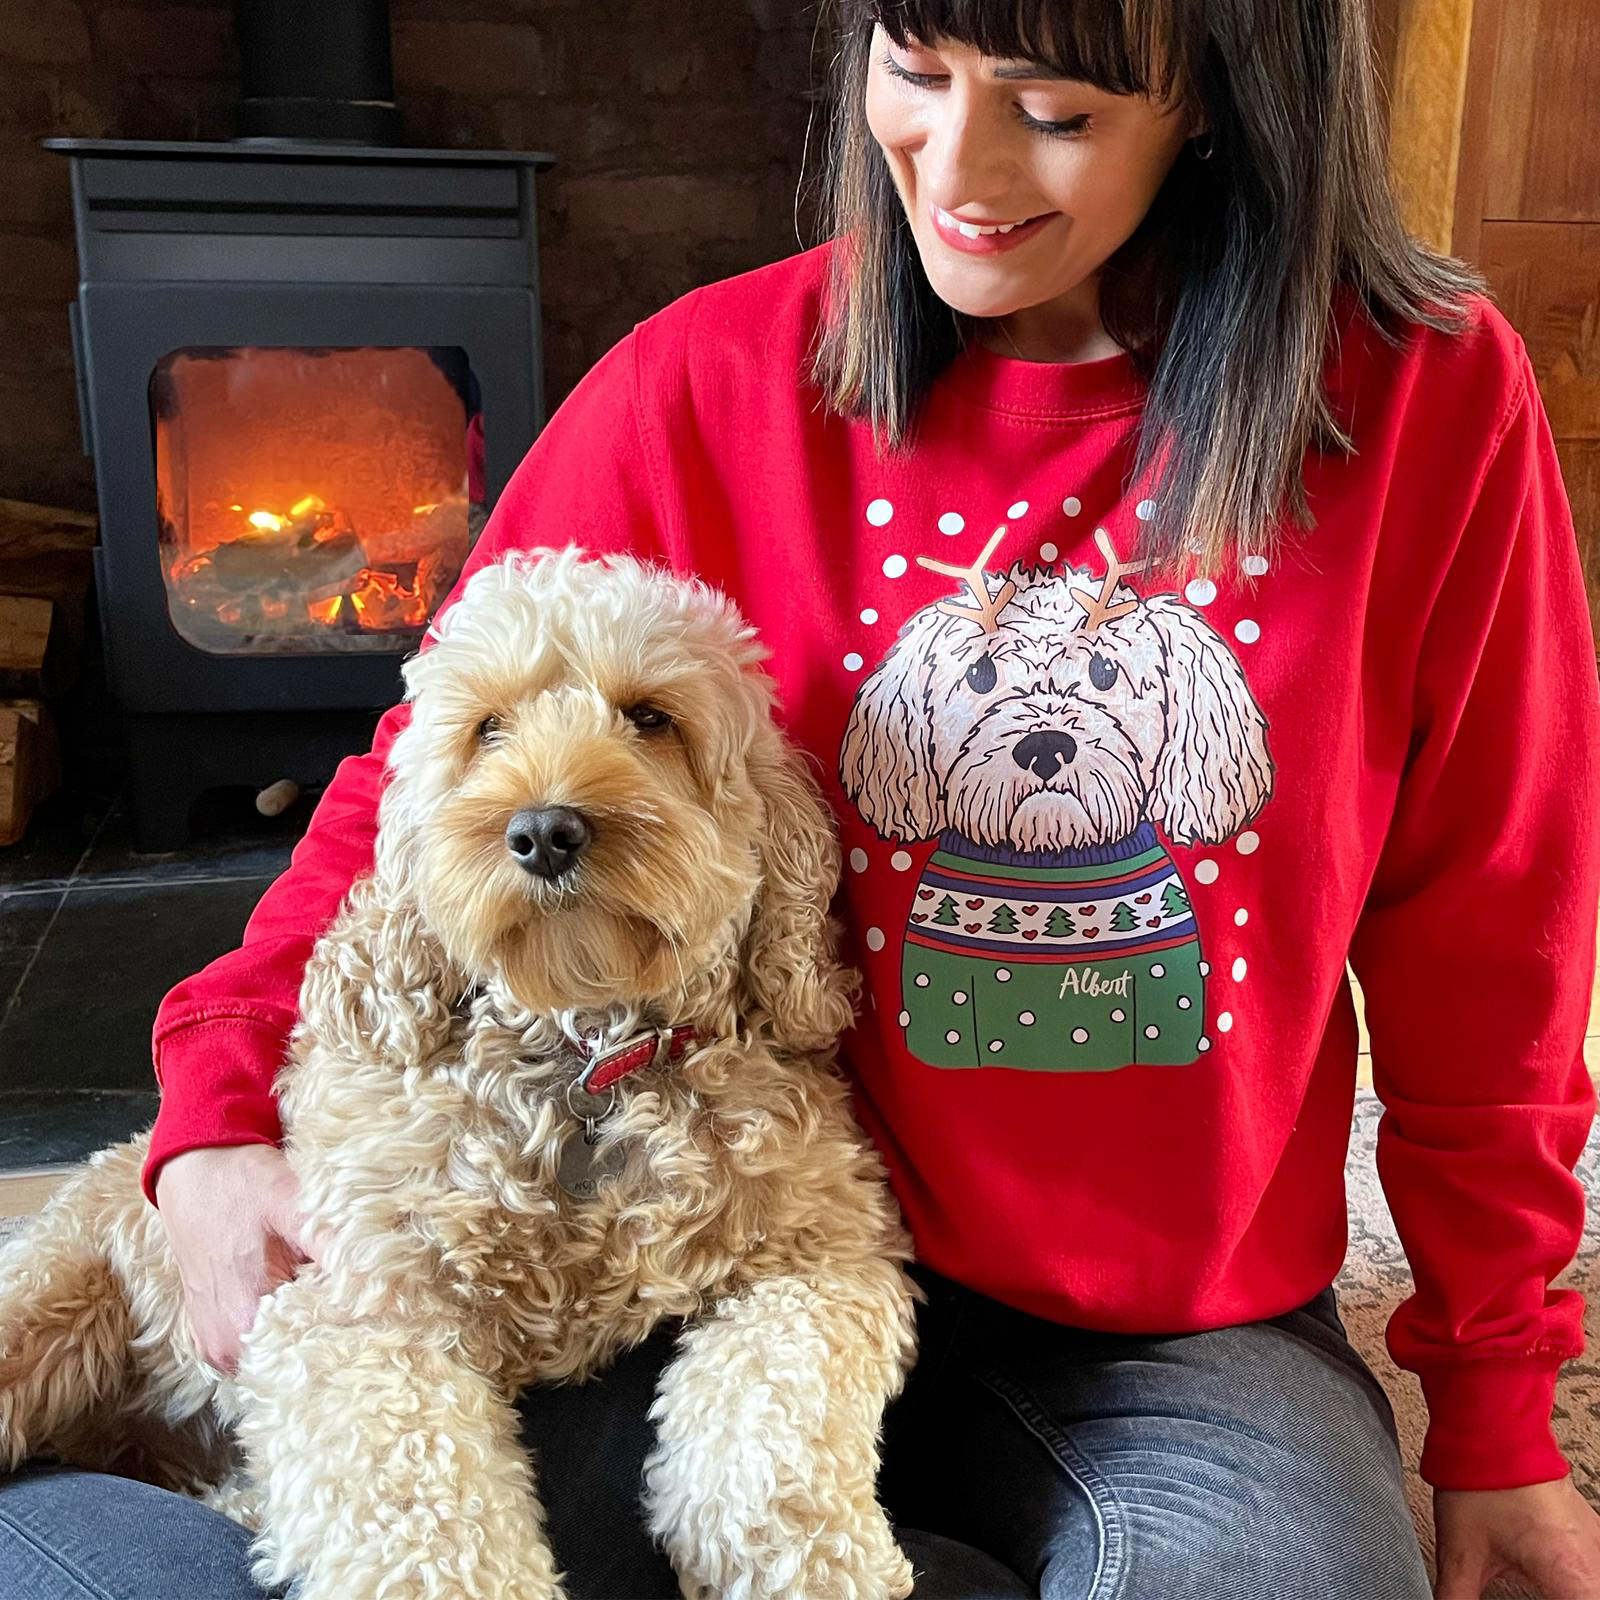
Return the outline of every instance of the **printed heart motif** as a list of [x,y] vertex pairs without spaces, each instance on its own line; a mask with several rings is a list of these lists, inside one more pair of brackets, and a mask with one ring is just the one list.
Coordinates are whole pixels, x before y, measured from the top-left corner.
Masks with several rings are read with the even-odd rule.
[[981,924],[978,923],[964,925],[965,929],[968,933],[975,933],[980,931]]
[[913,912],[910,919],[915,923],[926,922],[928,913],[917,913]]
[[1085,904],[1077,908],[1083,915],[1093,915],[1096,911],[1097,907],[1092,904]]
[[1095,938],[1100,930],[1096,927],[1090,927],[1082,930],[1084,937],[1089,938]]
[[1022,936],[1026,939],[1031,941],[1038,937],[1038,930],[1023,930]]
[[1161,919],[1159,916],[1147,919],[1147,926],[1154,928],[1161,926]]
[[1026,905],[1021,908],[1024,914],[1031,916],[1035,914],[1040,908],[1036,905]]
[[965,902],[967,908],[975,910],[980,908],[985,903],[981,897],[979,898],[970,899]]
[[918,892],[918,898],[924,900],[933,898],[934,891],[930,889],[920,889]]
[[1144,904],[1149,902],[1152,897],[1148,891],[1147,893],[1135,897],[1135,904]]

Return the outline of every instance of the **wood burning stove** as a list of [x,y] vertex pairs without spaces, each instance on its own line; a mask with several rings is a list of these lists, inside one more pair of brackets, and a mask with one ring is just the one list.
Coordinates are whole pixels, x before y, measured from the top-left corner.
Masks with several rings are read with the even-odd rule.
[[544,420],[533,183],[552,156],[258,141],[211,144],[48,140],[70,157],[81,288],[71,316],[86,448],[94,460],[102,518],[96,580],[111,686],[127,717],[139,844],[168,849],[184,839],[191,799],[217,783],[321,782],[399,693],[398,667],[459,572],[486,513]]

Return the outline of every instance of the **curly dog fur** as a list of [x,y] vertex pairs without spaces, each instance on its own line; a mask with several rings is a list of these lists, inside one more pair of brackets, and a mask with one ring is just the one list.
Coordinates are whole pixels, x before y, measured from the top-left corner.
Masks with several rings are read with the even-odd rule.
[[[356,883],[310,959],[279,1093],[287,1144],[320,1259],[264,1300],[233,1379],[197,1356],[163,1224],[138,1191],[144,1137],[99,1153],[0,1260],[0,1470],[47,1453],[187,1487],[257,1527],[256,1576],[268,1586],[297,1580],[300,1600],[558,1600],[561,1588],[511,1401],[524,1385],[588,1379],[667,1318],[683,1326],[651,1412],[658,1440],[646,1464],[643,1509],[689,1596],[904,1596],[912,1573],[874,1496],[881,1417],[915,1354],[910,1246],[876,1156],[855,1125],[832,1047],[851,1019],[859,976],[836,960],[838,848],[812,777],[776,727],[765,651],[725,597],[622,556],[594,561],[571,549],[524,552],[478,571],[404,672],[414,715],[393,746],[371,873]],[[583,1133],[562,1102],[585,1046],[686,1020],[702,1041],[681,1061],[625,1077],[597,1148],[625,1153],[621,1172],[578,1201],[554,1181],[565,1142]],[[559,805],[581,812],[594,834],[573,870],[545,879],[523,870],[507,847],[507,819],[523,807]]]

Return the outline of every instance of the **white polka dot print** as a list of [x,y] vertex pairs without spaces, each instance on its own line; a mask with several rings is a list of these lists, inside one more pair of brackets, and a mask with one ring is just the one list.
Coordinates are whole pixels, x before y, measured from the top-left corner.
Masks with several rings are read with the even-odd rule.
[[875,952],[880,951],[885,947],[886,938],[882,929],[875,927],[869,927],[866,933],[866,942],[869,949]]
[[1247,969],[1247,963],[1243,957],[1239,957],[1234,961],[1231,971],[1232,978],[1236,982],[1242,981],[1246,975]]
[[1252,619],[1242,619],[1234,627],[1234,635],[1241,643],[1252,644],[1259,641],[1260,636],[1260,626]]
[[891,866],[894,870],[903,872],[909,869],[912,859],[909,853],[903,850],[897,850],[891,855],[890,862]]
[[1185,597],[1193,605],[1200,607],[1208,605],[1216,598],[1217,591],[1213,580],[1200,578],[1191,580],[1185,589]]
[[1073,1029],[1072,1038],[1076,1043],[1086,1043],[1090,1037],[1088,1031],[1081,1027]]
[[1204,858],[1195,867],[1194,874],[1195,880],[1202,884],[1210,884],[1216,881],[1219,875],[1219,867],[1214,858]]
[[1241,855],[1250,855],[1259,847],[1260,841],[1259,835],[1254,830],[1247,830],[1238,835],[1236,842],[1236,848]]
[[992,1052],[997,1052],[1003,1048],[1003,1041],[997,1039],[989,1042],[988,1048]]
[[1244,556],[1241,562],[1242,569],[1245,574],[1251,576],[1262,576],[1268,571],[1269,565],[1268,559],[1264,556],[1252,553]]
[[877,498],[870,502],[866,509],[866,516],[868,521],[875,526],[882,526],[890,520],[893,514],[893,506],[887,499]]
[[1144,1031],[1146,1038],[1155,1039],[1159,1037],[1159,1028],[1154,1023],[1146,1026]]
[[1053,563],[1059,555],[1058,547],[1053,543],[1046,542],[1040,546],[1039,553],[1041,560],[1047,563]]
[[858,873],[866,871],[868,864],[868,858],[866,852],[857,846],[849,852],[849,863],[852,869]]
[[1062,506],[1063,512],[1070,517],[1075,517],[1080,514],[1082,507],[1081,502],[1077,496],[1069,496],[1064,499]]
[[1211,1041],[1207,1038],[1203,1036],[1198,1040],[1198,1049],[1202,1052],[1208,1051],[1211,1047]]
[[1234,918],[1236,925],[1243,926],[1248,920],[1249,913],[1246,908],[1241,907],[1236,910]]
[[930,982],[929,976],[925,973],[919,973],[915,975],[914,982],[917,987],[924,988],[928,987]]
[[1177,1001],[1177,1007],[1180,1009],[1190,1009],[1192,1002],[1188,996],[1180,996]]
[[876,624],[879,619],[879,613],[873,608],[865,608],[860,614],[860,619],[862,623],[869,626]]
[[894,579],[904,575],[907,569],[907,562],[905,556],[898,554],[892,554],[883,562],[882,570],[887,577]]
[[951,997],[954,1004],[963,1005],[968,1001],[968,994],[964,991],[958,990],[953,992]]
[[852,672],[859,671],[863,665],[863,658],[859,653],[851,652],[844,655],[843,664],[847,670]]
[[937,525],[940,532],[946,535],[953,536],[963,531],[965,524],[963,516],[953,510],[940,515],[937,521]]
[[1023,500],[1014,503],[1007,509],[1007,518],[1014,520],[1026,515],[1029,509],[1029,501]]
[[1030,1011],[1024,1011],[1018,1014],[1018,1022],[1025,1026],[1030,1026],[1034,1024],[1036,1020],[1035,1014]]
[[1012,975],[1010,969],[1001,967],[996,969],[994,975],[997,981],[1001,982],[1005,982],[1009,981]]
[[1120,1023],[1126,1020],[1126,1013],[1120,1008],[1116,1008],[1110,1014],[1110,1019],[1114,1022]]
[[1211,968],[1211,964],[1207,961],[1203,960],[1198,964],[1198,969],[1201,976],[1209,975]]
[[952,1044],[959,1043],[961,1038],[959,1031],[955,1030],[948,1030],[945,1036],[947,1042]]
[[904,1028],[908,1026],[911,1020],[909,1011],[903,1010],[899,1014],[898,1021],[900,1026]]
[[1220,1033],[1224,1033],[1231,1030],[1233,1023],[1233,1019],[1231,1013],[1227,1012],[1223,1012],[1218,1016],[1217,1023],[1217,1028]]
[[1135,516],[1142,521],[1149,521],[1154,517],[1156,510],[1156,503],[1151,499],[1145,499],[1138,503],[1135,509]]
[[1160,978],[1165,976],[1165,969],[1163,965],[1159,963],[1153,963],[1150,969],[1150,976],[1153,978]]

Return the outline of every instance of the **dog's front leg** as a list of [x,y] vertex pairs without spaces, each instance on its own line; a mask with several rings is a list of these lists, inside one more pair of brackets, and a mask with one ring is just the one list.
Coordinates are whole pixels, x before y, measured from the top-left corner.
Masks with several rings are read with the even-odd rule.
[[895,1600],[912,1592],[912,1572],[875,1497],[879,1432],[884,1405],[899,1391],[914,1355],[914,1312],[909,1281],[893,1262],[875,1261],[850,1268],[764,1279],[719,1305],[712,1317],[685,1332],[651,1410],[659,1442],[645,1464],[646,1506],[651,1531],[673,1560],[685,1596],[744,1600],[781,1596],[794,1600]]
[[255,1548],[255,1580],[268,1587],[299,1579],[295,1600],[532,1600],[562,1600],[513,1406],[460,1357],[447,1318],[384,1322],[340,1320],[341,1310],[322,1271],[312,1268],[266,1300],[246,1344],[238,1375],[238,1436],[263,1492],[263,1526]]

